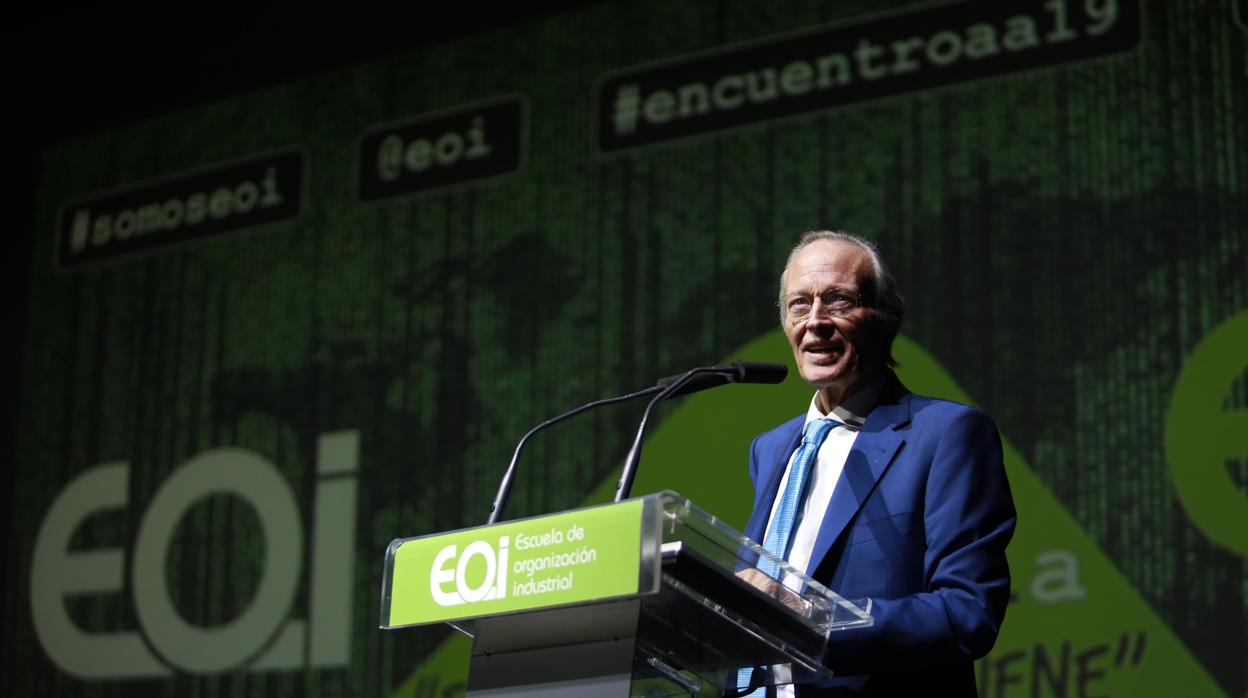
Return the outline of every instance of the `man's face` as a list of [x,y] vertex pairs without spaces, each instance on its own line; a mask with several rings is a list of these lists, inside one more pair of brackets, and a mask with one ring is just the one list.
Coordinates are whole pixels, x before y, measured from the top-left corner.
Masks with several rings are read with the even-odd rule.
[[836,406],[872,379],[885,363],[885,339],[871,308],[858,307],[846,317],[833,317],[824,312],[821,295],[833,287],[856,295],[870,291],[873,269],[869,254],[855,244],[833,240],[819,240],[805,246],[793,260],[788,270],[782,303],[799,294],[813,301],[814,305],[808,319],[796,323],[786,315],[784,325],[801,378],[819,390],[826,409]]

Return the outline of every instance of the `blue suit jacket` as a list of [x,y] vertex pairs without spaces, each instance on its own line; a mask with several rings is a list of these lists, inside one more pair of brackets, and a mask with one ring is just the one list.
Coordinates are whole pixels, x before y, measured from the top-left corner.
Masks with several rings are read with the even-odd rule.
[[[911,394],[893,376],[854,442],[818,535],[807,573],[848,599],[871,597],[875,622],[872,628],[832,632],[823,662],[841,677],[811,686],[798,686],[798,696],[873,695],[976,696],[973,661],[987,653],[995,641],[1011,592],[1005,550],[1015,528],[1016,515],[1004,470],[999,436],[991,420],[982,412],[960,404]],[[744,533],[760,542],[788,460],[800,442],[803,414],[756,438],[750,450],[750,475],[755,487],[754,508]]]

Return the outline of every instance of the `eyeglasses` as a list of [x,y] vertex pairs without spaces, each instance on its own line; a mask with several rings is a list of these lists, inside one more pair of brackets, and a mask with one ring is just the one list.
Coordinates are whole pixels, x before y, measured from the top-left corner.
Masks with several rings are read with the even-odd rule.
[[[821,316],[843,318],[848,316],[861,306],[861,294],[837,288],[829,288],[816,296],[820,302]],[[795,325],[807,321],[814,310],[814,300],[810,295],[795,293],[788,296],[779,303],[785,315],[787,321]]]

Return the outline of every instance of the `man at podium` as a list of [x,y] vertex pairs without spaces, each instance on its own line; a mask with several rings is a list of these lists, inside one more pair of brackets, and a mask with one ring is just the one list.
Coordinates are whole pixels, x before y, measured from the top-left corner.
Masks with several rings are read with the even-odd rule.
[[905,303],[885,262],[871,242],[846,233],[824,231],[807,233],[793,249],[780,282],[780,315],[801,377],[817,390],[805,412],[754,439],[748,464],[756,495],[746,535],[847,598],[872,598],[873,627],[832,633],[824,661],[839,677],[816,685],[780,688],[779,695],[976,696],[973,661],[989,652],[999,631],[1011,591],[1005,549],[1014,531],[1016,516],[1002,461],[1000,439],[990,418],[972,407],[910,393],[892,371],[891,345],[900,328]]

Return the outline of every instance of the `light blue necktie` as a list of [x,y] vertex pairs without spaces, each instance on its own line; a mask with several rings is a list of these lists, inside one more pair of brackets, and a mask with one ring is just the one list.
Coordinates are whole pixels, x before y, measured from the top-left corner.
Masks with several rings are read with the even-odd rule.
[[[777,558],[785,560],[799,509],[803,500],[810,473],[822,445],[833,428],[845,425],[833,419],[819,419],[809,423],[805,430],[802,443],[795,456],[778,506],[765,534],[763,547]],[[779,566],[762,557],[757,564],[758,569],[778,580],[782,577]],[[738,671],[737,686],[739,690],[748,689],[752,668]],[[749,698],[762,698],[765,690],[760,688],[749,694]]]

